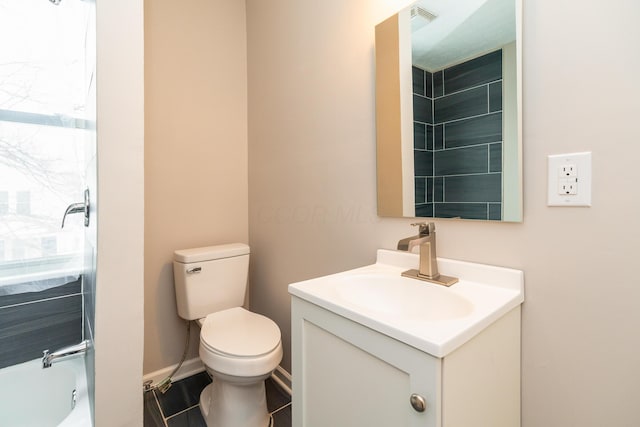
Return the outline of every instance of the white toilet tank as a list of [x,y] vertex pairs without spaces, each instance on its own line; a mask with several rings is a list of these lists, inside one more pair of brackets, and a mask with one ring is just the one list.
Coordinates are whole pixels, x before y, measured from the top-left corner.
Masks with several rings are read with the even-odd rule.
[[247,284],[250,248],[246,245],[239,243],[180,250],[175,251],[173,265],[178,314],[182,319],[193,320],[203,318],[212,313],[230,308],[243,306]]

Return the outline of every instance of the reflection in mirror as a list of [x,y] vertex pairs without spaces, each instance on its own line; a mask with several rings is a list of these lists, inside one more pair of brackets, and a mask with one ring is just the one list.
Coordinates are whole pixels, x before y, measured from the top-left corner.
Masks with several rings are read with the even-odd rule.
[[520,46],[518,13],[521,9],[518,0],[422,0],[376,26],[376,105],[378,173],[378,214],[382,216],[435,217],[515,221],[522,220]]

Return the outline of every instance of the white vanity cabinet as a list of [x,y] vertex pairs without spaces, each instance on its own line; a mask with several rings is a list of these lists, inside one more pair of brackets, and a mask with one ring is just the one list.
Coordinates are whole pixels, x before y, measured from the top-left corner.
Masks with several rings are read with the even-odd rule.
[[410,254],[379,250],[376,264],[345,272],[289,285],[292,302],[292,323],[293,427],[520,427],[520,323],[521,305],[524,300],[522,271],[449,260],[438,259],[442,273],[460,277],[460,282],[449,288],[423,288],[437,286],[401,277],[401,271],[418,261]]
[[[516,308],[444,358],[438,358],[297,297],[292,297],[293,399],[293,425],[297,427],[373,427],[377,426],[410,427],[516,427],[520,425],[520,307]],[[415,393],[426,401],[426,408],[422,413],[413,408],[411,398]]]

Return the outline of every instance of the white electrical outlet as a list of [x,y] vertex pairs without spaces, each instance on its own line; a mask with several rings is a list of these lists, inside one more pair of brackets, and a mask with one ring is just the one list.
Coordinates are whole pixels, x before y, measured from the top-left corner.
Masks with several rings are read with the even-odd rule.
[[548,206],[591,206],[591,152],[574,153],[548,156]]
[[559,173],[559,176],[564,177],[573,177],[577,176],[577,166],[574,164],[567,163],[569,164],[565,164],[561,165],[558,169]]
[[559,180],[559,184],[558,193],[560,195],[577,195],[578,191],[577,178],[573,177],[574,178],[564,178]]

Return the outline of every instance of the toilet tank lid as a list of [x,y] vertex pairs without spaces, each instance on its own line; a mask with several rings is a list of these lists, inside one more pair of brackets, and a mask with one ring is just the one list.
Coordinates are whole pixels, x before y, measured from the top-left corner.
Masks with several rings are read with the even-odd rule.
[[250,254],[250,249],[248,245],[240,243],[233,243],[231,244],[227,244],[188,249],[176,250],[174,253],[174,261],[185,263],[201,262],[238,256]]

